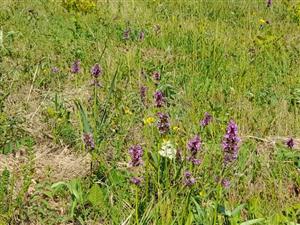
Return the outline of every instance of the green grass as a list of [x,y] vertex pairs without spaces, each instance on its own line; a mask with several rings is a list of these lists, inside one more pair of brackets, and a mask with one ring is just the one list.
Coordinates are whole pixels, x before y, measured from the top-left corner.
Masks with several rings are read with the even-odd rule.
[[[72,222],[82,224],[239,224],[253,220],[251,224],[300,224],[300,181],[299,177],[300,161],[299,143],[300,129],[300,1],[276,0],[270,8],[266,7],[265,1],[220,0],[214,1],[170,1],[99,1],[87,11],[68,11],[59,1],[43,0],[1,0],[0,29],[4,34],[0,40],[0,154],[15,154],[19,149],[26,148],[30,157],[43,143],[56,149],[70,148],[75,154],[91,154],[93,160],[87,176],[53,185],[53,180],[39,180],[37,185],[25,179],[21,188],[14,182],[21,176],[35,177],[35,170],[31,162],[17,174],[10,170],[9,182],[0,187],[0,201],[5,194],[12,197],[0,203],[0,224],[67,224]],[[168,160],[158,154],[164,139],[170,140],[177,148],[182,150],[183,158],[189,154],[186,148],[187,141],[198,133],[204,143],[199,157],[203,162],[198,166],[193,166],[186,159],[181,162]],[[239,128],[239,135],[242,139],[237,160],[229,166],[224,166],[221,143],[229,119],[234,119]],[[170,114],[171,132],[164,136],[160,135],[155,124],[150,125],[144,124],[143,120],[149,117],[157,118],[158,111]],[[137,168],[130,168],[128,151],[131,146],[139,143],[144,149],[144,165]],[[99,78],[102,88],[91,87],[90,68],[98,62],[103,69],[103,75]],[[167,104],[161,108],[154,107],[153,95],[156,89],[162,90],[167,98]],[[96,147],[91,151],[85,148],[81,137],[84,132],[92,132]],[[192,188],[185,187],[182,182],[184,170],[190,170],[197,181]],[[213,122],[204,129],[200,129],[199,122],[206,111],[213,115]],[[77,74],[70,73],[70,66],[78,58],[81,63],[81,72]],[[147,86],[146,106],[142,104],[139,92],[142,85]],[[144,179],[140,188],[135,186],[128,181],[134,176],[140,176]],[[288,149],[284,143],[290,136],[296,139],[295,149]],[[232,183],[227,190],[217,181],[225,176]],[[151,76],[154,71],[161,72],[161,80],[157,86]],[[129,27],[131,32],[129,40],[124,40],[123,33]],[[138,39],[140,31],[144,31],[146,38],[142,41]],[[51,72],[52,67],[57,67],[61,70],[57,73]],[[35,188],[28,194],[24,194],[31,185]],[[0,179],[7,178],[5,169]]]

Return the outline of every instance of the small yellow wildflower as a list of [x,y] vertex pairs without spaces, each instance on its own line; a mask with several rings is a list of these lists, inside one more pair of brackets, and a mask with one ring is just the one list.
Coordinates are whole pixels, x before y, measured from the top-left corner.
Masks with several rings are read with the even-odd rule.
[[163,144],[165,144],[170,141],[166,138],[163,138],[162,140]]
[[178,126],[174,126],[172,127],[173,131],[178,132],[181,130]]
[[262,24],[266,24],[266,21],[263,19],[261,19],[258,21]]
[[206,192],[203,190],[202,191],[201,190],[199,194],[201,197],[205,197],[206,196]]
[[130,108],[125,108],[124,111],[125,114],[132,115],[133,113],[128,109]]
[[150,125],[154,123],[155,122],[155,118],[153,117],[147,117],[149,118],[145,118],[143,121],[145,125]]

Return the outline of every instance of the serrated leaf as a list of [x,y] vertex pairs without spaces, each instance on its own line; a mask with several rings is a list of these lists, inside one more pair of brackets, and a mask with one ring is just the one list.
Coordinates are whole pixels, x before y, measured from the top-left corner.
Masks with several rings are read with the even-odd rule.
[[99,186],[98,184],[94,184],[90,190],[87,198],[91,204],[95,207],[99,207],[104,201],[104,194],[102,190]]

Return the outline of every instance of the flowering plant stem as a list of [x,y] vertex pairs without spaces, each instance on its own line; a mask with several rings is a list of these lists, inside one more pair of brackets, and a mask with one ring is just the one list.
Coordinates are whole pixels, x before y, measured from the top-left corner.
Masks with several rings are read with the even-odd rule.
[[139,204],[139,188],[140,187],[136,186],[136,192],[135,207],[135,213],[136,225],[139,225],[139,214],[138,210]]

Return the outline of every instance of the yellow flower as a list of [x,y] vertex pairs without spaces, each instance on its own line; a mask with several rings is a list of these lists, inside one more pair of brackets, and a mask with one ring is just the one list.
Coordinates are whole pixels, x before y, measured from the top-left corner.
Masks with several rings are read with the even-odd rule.
[[203,189],[202,192],[201,190],[199,194],[201,197],[205,197],[206,193]]
[[124,111],[125,114],[132,115],[133,113],[128,109],[130,108],[125,108]]
[[258,21],[262,24],[266,24],[266,21],[263,19],[261,19]]
[[155,118],[153,117],[147,117],[149,118],[145,118],[143,121],[145,125],[150,125],[154,123],[155,122]]
[[172,127],[173,131],[178,132],[182,129],[177,126],[174,126]]

